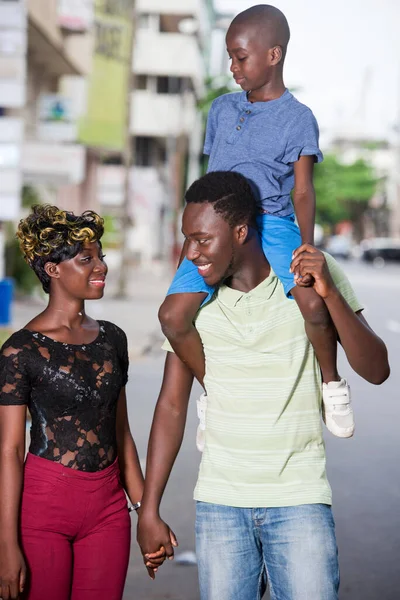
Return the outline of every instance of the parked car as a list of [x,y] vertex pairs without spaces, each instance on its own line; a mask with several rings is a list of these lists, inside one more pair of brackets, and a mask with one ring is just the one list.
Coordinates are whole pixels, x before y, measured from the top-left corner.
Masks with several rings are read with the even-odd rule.
[[400,240],[393,238],[374,238],[361,242],[361,258],[365,261],[371,263],[377,267],[383,267],[388,262],[400,262]]
[[351,251],[352,247],[350,237],[343,235],[335,235],[330,237],[327,241],[326,246],[326,251],[334,257],[348,260],[347,259],[351,256]]

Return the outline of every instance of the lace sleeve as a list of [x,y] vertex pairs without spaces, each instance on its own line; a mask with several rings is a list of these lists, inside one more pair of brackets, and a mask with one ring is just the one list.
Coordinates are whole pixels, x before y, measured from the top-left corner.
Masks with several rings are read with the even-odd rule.
[[128,377],[129,363],[128,348],[127,337],[124,331],[120,328],[116,328],[118,336],[118,345],[117,347],[121,370],[123,375],[123,386],[127,385]]
[[0,357],[0,405],[21,405],[28,404],[30,393],[30,383],[26,368],[26,355],[28,350],[21,342],[15,333],[2,347]]
[[125,333],[121,328],[116,325],[112,323],[107,321],[101,322],[105,325],[108,336],[113,345],[116,350],[122,375],[122,386],[126,386],[128,379],[129,361],[127,337]]

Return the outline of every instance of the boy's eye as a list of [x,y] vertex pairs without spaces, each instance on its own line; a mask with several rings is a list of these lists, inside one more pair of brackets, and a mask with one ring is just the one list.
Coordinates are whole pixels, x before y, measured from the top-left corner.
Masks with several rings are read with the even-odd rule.
[[107,255],[103,254],[99,256],[100,260],[103,261],[104,261],[104,260],[106,256]]
[[238,57],[239,62],[243,62],[247,57]]
[[88,262],[90,261],[92,257],[91,256],[88,256],[84,257],[80,260],[83,262]]
[[199,239],[199,244],[204,244],[209,240],[207,239],[201,239],[200,241]]

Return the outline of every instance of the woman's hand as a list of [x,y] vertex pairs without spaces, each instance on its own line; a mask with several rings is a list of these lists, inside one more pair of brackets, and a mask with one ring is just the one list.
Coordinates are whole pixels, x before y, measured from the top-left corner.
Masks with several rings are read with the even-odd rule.
[[0,541],[0,597],[3,600],[17,600],[23,592],[24,590],[26,578],[26,567],[24,558],[20,549],[16,544],[10,545]]

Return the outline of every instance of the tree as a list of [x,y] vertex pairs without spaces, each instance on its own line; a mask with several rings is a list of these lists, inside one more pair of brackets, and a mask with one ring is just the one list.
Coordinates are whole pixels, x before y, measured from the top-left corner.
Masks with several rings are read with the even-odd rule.
[[379,181],[376,177],[372,167],[365,160],[360,159],[349,165],[341,163],[335,155],[328,153],[322,163],[315,167],[314,181],[317,200],[317,221],[323,225],[333,226],[343,220],[349,220],[354,224],[355,238],[362,239],[362,216],[368,207],[368,203],[374,194]]

